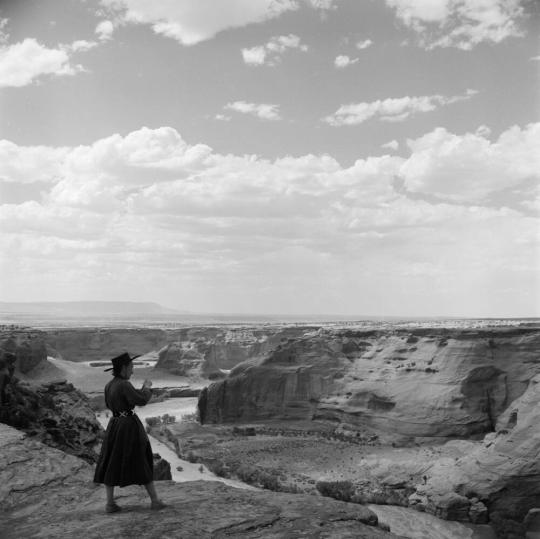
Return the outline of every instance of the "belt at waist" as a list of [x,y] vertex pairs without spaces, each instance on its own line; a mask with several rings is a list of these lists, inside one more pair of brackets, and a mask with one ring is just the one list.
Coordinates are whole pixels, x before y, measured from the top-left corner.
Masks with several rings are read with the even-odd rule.
[[136,415],[134,411],[132,410],[125,410],[127,411],[113,412],[113,417],[126,417]]

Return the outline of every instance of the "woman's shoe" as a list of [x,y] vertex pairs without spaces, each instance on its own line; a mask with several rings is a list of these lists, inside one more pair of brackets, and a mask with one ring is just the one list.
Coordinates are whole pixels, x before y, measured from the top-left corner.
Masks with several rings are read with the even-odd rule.
[[121,511],[121,507],[114,502],[112,503],[107,503],[106,506],[106,513],[113,513]]
[[167,507],[165,503],[164,504],[161,500],[151,501],[151,509],[154,510],[159,510],[164,508]]

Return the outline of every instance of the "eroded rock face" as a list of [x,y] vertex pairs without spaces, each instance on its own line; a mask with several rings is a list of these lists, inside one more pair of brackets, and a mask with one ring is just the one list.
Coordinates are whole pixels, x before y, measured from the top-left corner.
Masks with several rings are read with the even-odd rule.
[[293,338],[297,338],[314,329],[309,326],[293,327],[270,327],[262,329],[252,327],[240,328],[215,327],[193,328],[171,331],[168,336],[169,344],[159,351],[159,359],[156,367],[178,375],[193,374],[209,375],[217,372],[222,369],[227,371],[240,363],[251,358],[258,357],[274,349],[281,343]]
[[439,440],[480,436],[493,430],[503,411],[526,390],[529,380],[540,371],[540,362],[537,351],[540,344],[540,331],[532,329],[489,330],[436,330],[423,329],[412,331],[329,331],[287,342],[260,359],[246,362],[234,368],[228,378],[208,386],[203,414],[206,422],[252,421],[271,418],[326,419],[341,423],[344,429],[372,431],[385,441],[405,442],[432,438]]
[[498,520],[510,520],[521,523],[531,509],[540,507],[540,462],[538,458],[540,451],[540,440],[538,422],[540,415],[540,374],[531,380],[525,393],[513,402],[510,406],[498,419],[496,427],[497,432],[488,435],[458,459],[439,463],[430,470],[426,484],[417,486],[416,493],[412,495],[412,501],[423,505],[426,510],[435,514],[444,508],[449,491],[456,498],[460,498],[461,504],[467,515],[459,520],[472,520],[471,513],[476,517],[481,504],[489,509],[490,514],[498,514]]
[[109,516],[104,512],[105,494],[102,487],[91,483],[92,467],[81,460],[23,437],[20,432],[0,424],[0,536],[4,539],[35,539],[49,537],[68,539],[75,537],[94,539],[106,537],[154,539],[169,537],[223,538],[228,537],[270,538],[281,537],[333,537],[363,539],[389,539],[397,536],[378,527],[376,515],[365,507],[307,495],[293,495],[237,489],[215,482],[194,482],[177,484],[171,481],[161,482],[158,486],[159,495],[167,503],[167,507],[158,513],[151,511],[144,491],[138,487],[117,488],[117,501],[124,510]]
[[0,422],[20,429],[32,437],[52,447],[58,448],[68,453],[82,458],[89,462],[97,461],[96,445],[101,439],[103,430],[97,420],[86,396],[67,382],[62,381],[38,385],[33,385],[19,381],[14,377],[8,385],[6,393],[7,401],[0,409]]

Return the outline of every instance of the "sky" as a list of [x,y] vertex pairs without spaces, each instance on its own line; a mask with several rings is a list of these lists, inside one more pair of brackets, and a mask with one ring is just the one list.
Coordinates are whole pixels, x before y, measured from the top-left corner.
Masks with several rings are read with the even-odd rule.
[[154,301],[168,307],[195,312],[303,315],[518,317],[540,316],[540,2],[533,0],[129,0],[0,0],[0,301]]

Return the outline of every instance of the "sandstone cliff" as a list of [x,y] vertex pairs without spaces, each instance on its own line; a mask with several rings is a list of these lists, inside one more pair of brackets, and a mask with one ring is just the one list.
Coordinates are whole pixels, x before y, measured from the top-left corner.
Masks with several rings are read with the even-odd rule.
[[[360,497],[366,501],[385,500],[389,503],[407,504],[445,519],[482,523],[490,519],[503,537],[524,537],[524,517],[540,505],[540,439],[538,425],[540,410],[540,330],[533,328],[502,328],[494,330],[440,330],[420,329],[412,331],[319,331],[318,335],[286,343],[264,357],[237,365],[226,379],[211,385],[201,393],[199,404],[201,418],[207,423],[252,422],[278,418],[327,421],[351,440],[371,435],[388,449],[365,455],[358,464],[358,473],[366,477],[367,489],[357,485]],[[407,454],[400,451],[393,458],[391,446],[411,446]],[[422,443],[432,448],[423,452]]]
[[540,331],[533,329],[484,330],[435,330],[424,329],[413,331],[328,331],[284,343],[262,358],[242,363],[234,368],[227,379],[210,385],[204,398],[203,415],[206,422],[250,421],[270,418],[327,419],[340,423],[344,429],[371,431],[385,441],[404,442],[426,438],[440,440],[478,436],[494,430],[498,419],[513,401],[523,394],[533,376],[540,372]]
[[229,370],[239,363],[269,352],[287,340],[299,337],[314,329],[308,326],[292,327],[271,326],[263,328],[247,327],[222,327],[195,327],[178,330],[170,331],[168,335],[169,344],[160,351],[157,367],[178,375],[197,374],[208,375],[220,370]]
[[[460,458],[438,462],[429,471],[425,484],[416,486],[416,491],[410,498],[411,504],[434,514],[439,514],[445,508],[457,513],[470,511],[476,500],[482,500],[489,508],[490,514],[521,523],[531,509],[540,507],[540,430],[538,424],[540,413],[540,374],[531,379],[526,392],[515,400],[498,419],[495,432],[487,435],[482,442],[471,444]],[[448,493],[455,493],[450,498]]]
[[362,539],[393,538],[398,537],[378,527],[376,515],[366,507],[305,495],[292,495],[240,490],[215,482],[196,482],[177,484],[171,481],[162,482],[158,487],[160,495],[169,506],[160,512],[150,511],[145,493],[138,486],[118,490],[117,502],[124,508],[121,512],[111,515],[104,514],[104,489],[92,483],[92,467],[80,459],[27,438],[17,430],[0,424],[0,536],[4,539],[72,538],[99,539],[104,537],[154,539],[166,537],[187,538],[217,538],[333,537]]

